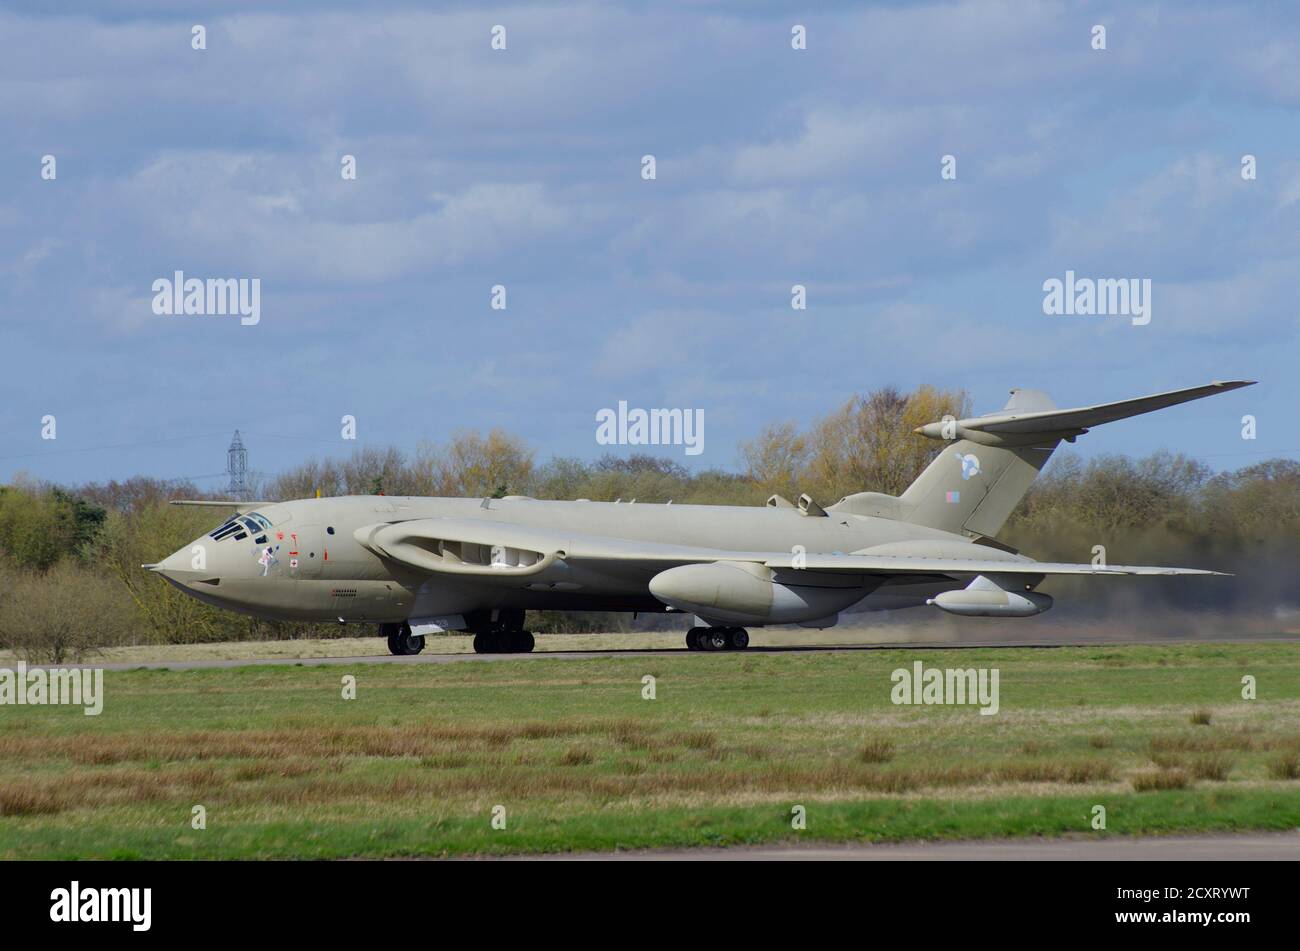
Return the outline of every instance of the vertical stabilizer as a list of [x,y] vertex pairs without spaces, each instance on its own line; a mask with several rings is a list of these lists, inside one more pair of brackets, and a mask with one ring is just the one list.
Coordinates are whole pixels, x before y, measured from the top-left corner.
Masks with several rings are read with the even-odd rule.
[[916,433],[945,442],[944,449],[896,501],[901,520],[957,533],[992,536],[1000,530],[1062,439],[1072,441],[1094,426],[1251,385],[1251,381],[1217,381],[1207,385],[1111,403],[1070,409],[1057,409],[1047,394],[1036,390],[1016,389],[1002,411],[968,419],[934,422],[918,428]]

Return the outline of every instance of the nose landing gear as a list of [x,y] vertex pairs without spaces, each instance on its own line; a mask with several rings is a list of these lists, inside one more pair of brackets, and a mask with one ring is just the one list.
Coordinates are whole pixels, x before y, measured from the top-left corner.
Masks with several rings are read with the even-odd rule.
[[745,650],[749,644],[749,634],[744,628],[734,627],[693,627],[687,632],[686,643],[689,650],[706,650],[710,651],[733,650]]
[[409,623],[403,622],[399,624],[393,623],[380,625],[380,634],[387,638],[388,648],[393,655],[404,656],[420,654],[425,646],[425,637],[413,635]]

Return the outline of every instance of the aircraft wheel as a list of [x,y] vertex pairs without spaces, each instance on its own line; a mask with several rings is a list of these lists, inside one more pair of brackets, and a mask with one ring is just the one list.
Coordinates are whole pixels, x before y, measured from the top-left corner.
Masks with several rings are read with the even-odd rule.
[[535,648],[535,639],[531,632],[519,630],[520,631],[502,631],[497,634],[497,652],[504,653],[529,653]]
[[697,627],[692,627],[686,634],[686,641],[687,649],[691,651],[697,651],[703,649],[700,642],[700,634],[704,629]]
[[728,649],[735,650],[743,650],[747,648],[749,644],[749,636],[747,631],[743,628],[729,628],[727,637],[728,645]]
[[705,649],[713,651],[719,651],[727,649],[729,640],[727,628],[708,628],[702,638]]
[[425,636],[416,636],[412,634],[409,624],[404,623],[388,634],[388,645],[391,653],[398,656],[406,656],[419,654],[425,647]]
[[533,633],[526,631],[494,630],[474,634],[473,646],[476,653],[529,653],[535,649],[535,639]]

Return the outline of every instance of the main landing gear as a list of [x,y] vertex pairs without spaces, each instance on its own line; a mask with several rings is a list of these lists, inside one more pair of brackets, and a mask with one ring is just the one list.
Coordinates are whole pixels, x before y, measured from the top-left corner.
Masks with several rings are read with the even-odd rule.
[[400,656],[413,655],[419,654],[425,647],[425,637],[413,635],[408,622],[384,624],[380,624],[380,635],[386,637],[390,653]]
[[745,650],[749,643],[749,634],[743,627],[693,627],[686,633],[686,642],[689,650],[706,650],[711,651],[734,650]]
[[497,619],[488,621],[485,626],[474,629],[473,647],[476,653],[528,653],[534,651],[535,641],[532,633],[523,629],[525,615],[523,610],[514,609],[495,612]]
[[476,653],[525,653],[532,652],[535,646],[535,639],[531,632],[523,630],[498,630],[478,633],[474,635],[473,646]]

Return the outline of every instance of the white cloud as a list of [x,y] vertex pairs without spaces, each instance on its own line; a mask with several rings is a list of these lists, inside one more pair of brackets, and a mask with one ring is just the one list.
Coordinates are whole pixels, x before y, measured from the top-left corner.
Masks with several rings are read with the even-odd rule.
[[[561,242],[581,216],[560,204],[545,186],[535,183],[481,183],[404,208],[402,214],[375,220],[346,219],[320,212],[302,172],[267,154],[203,152],[166,154],[114,189],[113,203],[137,217],[141,227],[160,238],[178,266],[236,267],[253,274],[274,273],[284,280],[367,281],[391,280],[426,268],[443,269],[492,258],[539,241]],[[347,189],[352,184],[340,181],[334,188]]]

